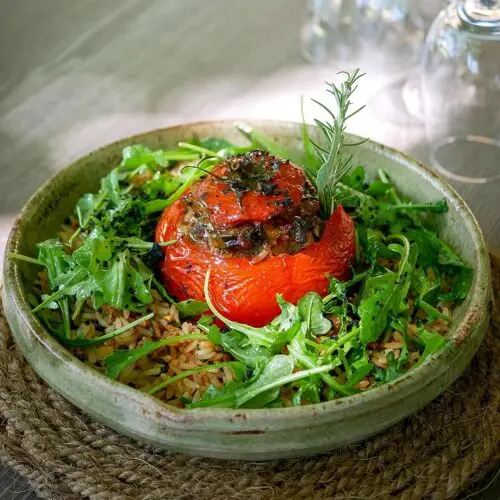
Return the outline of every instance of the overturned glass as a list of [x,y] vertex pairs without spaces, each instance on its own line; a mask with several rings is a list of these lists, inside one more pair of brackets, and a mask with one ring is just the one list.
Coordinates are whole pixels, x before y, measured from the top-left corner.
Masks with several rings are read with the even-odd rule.
[[425,48],[422,78],[422,93],[426,132],[430,150],[431,164],[444,175],[455,181],[480,184],[500,180],[500,0],[466,0],[461,2],[454,2],[442,11],[430,29]]

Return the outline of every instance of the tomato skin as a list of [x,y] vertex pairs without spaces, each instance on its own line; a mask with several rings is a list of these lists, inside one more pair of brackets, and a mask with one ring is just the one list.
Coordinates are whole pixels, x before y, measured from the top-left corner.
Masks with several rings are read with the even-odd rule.
[[208,246],[197,244],[178,232],[178,227],[185,214],[185,201],[181,199],[165,210],[157,226],[156,241],[161,242],[177,239],[176,243],[163,249],[165,258],[161,266],[161,271],[167,291],[180,300],[193,299],[204,300],[203,288],[207,269],[211,270],[209,289],[210,297],[218,311],[231,320],[259,327],[267,324],[281,312],[276,300],[276,294],[281,293],[286,301],[295,303],[308,292],[313,291],[321,295],[327,295],[329,282],[326,273],[344,281],[349,278],[351,261],[355,253],[355,234],[353,221],[340,205],[326,222],[320,239],[297,253],[269,256],[260,262],[251,265],[251,257],[226,257],[211,251]]
[[[202,180],[198,186],[194,188],[193,195],[198,199],[203,199],[205,205],[210,213],[210,219],[216,227],[231,227],[250,222],[263,222],[282,213],[285,209],[282,204],[288,196],[293,205],[297,205],[303,197],[306,180],[304,172],[289,162],[280,163],[280,170],[271,178],[277,194],[266,195],[252,191],[246,192],[241,201],[243,207],[239,206],[235,193],[227,189],[227,184],[220,182],[213,176],[208,176]],[[227,164],[220,164],[211,172],[219,177],[224,177],[229,171]]]

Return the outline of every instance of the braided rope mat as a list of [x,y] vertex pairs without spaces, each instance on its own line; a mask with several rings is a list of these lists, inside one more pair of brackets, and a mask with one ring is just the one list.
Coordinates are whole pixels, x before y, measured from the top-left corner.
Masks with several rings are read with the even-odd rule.
[[[192,499],[231,498],[324,498],[361,499],[370,498],[435,499],[452,498],[486,474],[500,459],[500,307],[494,307],[491,326],[479,351],[466,373],[444,394],[418,413],[382,434],[357,445],[312,458],[255,463],[247,463],[189,457],[143,447],[128,438],[119,435],[83,414],[52,390],[37,377],[13,344],[0,304],[0,459],[25,477],[41,497],[57,499],[152,499],[169,498]],[[500,260],[493,265],[495,297],[500,300]]]

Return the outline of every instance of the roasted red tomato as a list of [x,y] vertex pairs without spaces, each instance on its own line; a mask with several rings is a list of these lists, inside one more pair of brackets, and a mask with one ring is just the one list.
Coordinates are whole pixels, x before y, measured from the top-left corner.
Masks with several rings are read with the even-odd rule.
[[326,222],[319,217],[319,205],[312,187],[306,180],[302,169],[263,152],[253,152],[220,165],[181,199],[165,210],[157,226],[156,241],[178,240],[175,244],[164,248],[165,257],[161,270],[167,291],[179,299],[204,299],[203,287],[207,270],[211,269],[209,292],[215,307],[229,319],[255,326],[264,326],[280,313],[275,294],[281,293],[286,301],[295,303],[308,292],[314,291],[324,296],[328,290],[327,273],[343,280],[349,278],[349,264],[355,252],[354,223],[340,205]]

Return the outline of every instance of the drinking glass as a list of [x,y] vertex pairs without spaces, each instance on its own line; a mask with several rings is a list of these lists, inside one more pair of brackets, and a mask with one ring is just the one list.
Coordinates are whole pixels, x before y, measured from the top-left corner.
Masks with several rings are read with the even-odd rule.
[[340,11],[342,4],[342,0],[309,0],[307,18],[302,28],[301,45],[302,54],[306,60],[314,64],[324,63],[328,57],[328,47],[331,37],[331,32],[335,30],[338,25]]
[[[423,108],[421,96],[421,75],[420,73],[421,67],[420,63],[412,72],[405,82],[402,89],[404,103],[408,112],[415,118],[423,123]],[[415,25],[419,27],[426,35],[432,23],[443,8],[450,3],[450,0],[419,0],[411,3],[412,9],[411,13]],[[422,42],[422,53],[424,47]]]
[[465,0],[452,3],[440,13],[430,29],[426,42],[422,78],[422,93],[425,124],[432,166],[451,179],[460,182],[483,184],[500,180],[500,0]]
[[302,53],[307,60],[313,63],[325,63],[331,57],[341,62],[362,63],[364,69],[376,69],[380,71],[391,69],[399,69],[413,65],[418,60],[425,33],[413,15],[416,11],[414,3],[408,0],[310,0],[308,17],[303,27],[302,36]]

